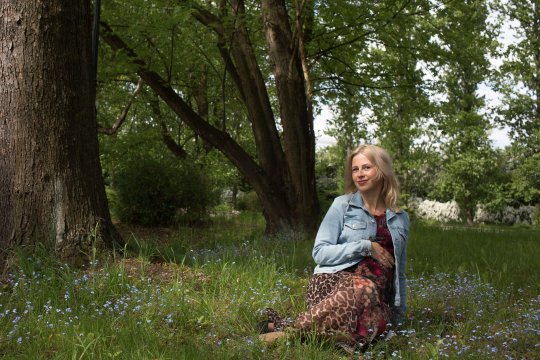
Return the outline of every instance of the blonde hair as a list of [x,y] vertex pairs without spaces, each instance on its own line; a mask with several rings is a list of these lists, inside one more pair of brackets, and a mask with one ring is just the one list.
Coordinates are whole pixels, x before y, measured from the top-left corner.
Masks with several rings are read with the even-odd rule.
[[399,211],[398,203],[399,195],[399,183],[393,169],[391,157],[389,155],[386,150],[376,145],[364,144],[359,146],[355,149],[349,152],[346,162],[345,173],[345,182],[344,187],[345,193],[353,193],[357,191],[357,189],[352,178],[352,160],[356,155],[361,154],[367,157],[372,164],[376,167],[378,176],[383,179],[383,185],[381,191],[384,197],[385,206],[395,211]]

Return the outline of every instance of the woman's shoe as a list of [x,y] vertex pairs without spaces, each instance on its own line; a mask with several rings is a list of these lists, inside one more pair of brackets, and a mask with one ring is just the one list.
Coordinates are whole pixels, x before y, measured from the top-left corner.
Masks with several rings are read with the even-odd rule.
[[279,331],[275,332],[271,332],[259,335],[259,339],[267,344],[270,344],[282,337],[285,336],[286,333],[282,331]]

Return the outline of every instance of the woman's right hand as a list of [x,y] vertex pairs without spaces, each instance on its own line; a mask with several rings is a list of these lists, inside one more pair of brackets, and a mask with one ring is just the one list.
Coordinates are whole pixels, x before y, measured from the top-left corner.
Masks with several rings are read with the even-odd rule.
[[373,242],[371,243],[372,249],[372,254],[371,256],[385,267],[390,267],[394,265],[394,260],[393,256],[378,243],[377,242]]

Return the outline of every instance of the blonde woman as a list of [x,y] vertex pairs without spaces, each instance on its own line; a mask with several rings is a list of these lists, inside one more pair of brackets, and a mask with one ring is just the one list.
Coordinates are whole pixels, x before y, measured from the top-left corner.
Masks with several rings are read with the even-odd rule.
[[[317,265],[308,287],[307,298],[307,311],[300,315],[290,327],[294,329],[311,330],[326,334],[344,334],[352,346],[368,343],[388,330],[388,324],[402,321],[406,307],[406,280],[405,276],[406,246],[410,223],[408,214],[398,208],[399,185],[393,170],[391,158],[385,150],[375,145],[360,145],[349,154],[345,171],[345,194],[336,198],[322,221],[316,237],[312,255]],[[272,310],[268,308],[269,322],[268,330],[282,330],[285,325]],[[263,340],[274,339],[281,336],[281,331],[261,336]]]

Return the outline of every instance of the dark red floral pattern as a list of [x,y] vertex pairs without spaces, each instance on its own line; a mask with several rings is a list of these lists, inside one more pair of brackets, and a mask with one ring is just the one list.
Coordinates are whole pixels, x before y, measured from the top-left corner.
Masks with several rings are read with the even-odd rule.
[[[358,319],[357,330],[360,337],[365,338],[369,336],[369,331],[368,324],[376,322],[377,335],[383,333],[386,329],[386,325],[390,320],[390,310],[388,305],[392,295],[392,287],[395,267],[384,267],[376,260],[370,257],[359,263],[354,270],[354,274],[360,276],[367,278],[373,281],[377,289],[377,293],[378,297],[375,304],[370,304],[385,309],[381,312],[375,310],[375,314],[370,314],[364,309],[362,316]],[[377,242],[387,251],[393,256],[394,250],[390,232],[387,226],[385,215],[374,216],[377,223],[377,228],[376,237],[372,241]],[[373,315],[379,316],[377,320],[373,319]]]

